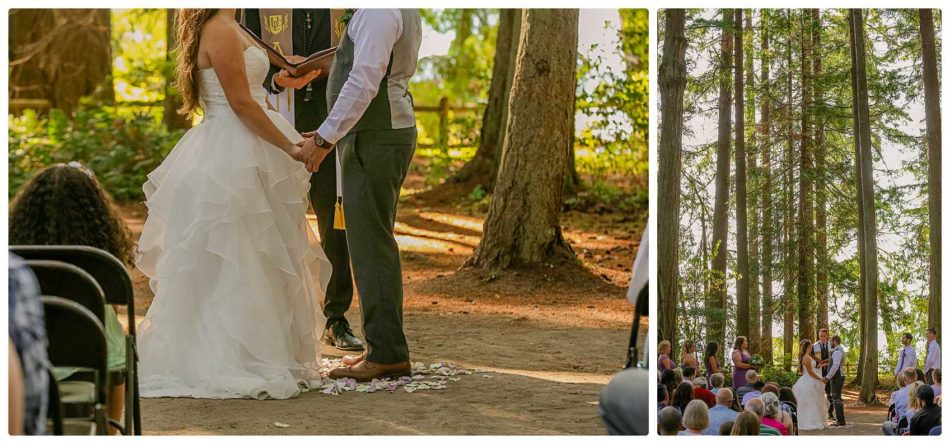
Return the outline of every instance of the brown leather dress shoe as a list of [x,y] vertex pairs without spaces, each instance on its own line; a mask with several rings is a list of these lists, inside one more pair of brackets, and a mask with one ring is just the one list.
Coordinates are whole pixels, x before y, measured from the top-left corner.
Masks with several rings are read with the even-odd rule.
[[356,365],[349,367],[336,368],[330,371],[329,377],[334,379],[345,378],[352,378],[359,382],[368,382],[374,379],[397,378],[404,376],[411,376],[411,365],[408,361],[392,364],[377,364],[364,359]]
[[367,354],[366,352],[356,355],[346,355],[341,358],[341,363],[346,366],[350,367],[360,363],[366,358]]

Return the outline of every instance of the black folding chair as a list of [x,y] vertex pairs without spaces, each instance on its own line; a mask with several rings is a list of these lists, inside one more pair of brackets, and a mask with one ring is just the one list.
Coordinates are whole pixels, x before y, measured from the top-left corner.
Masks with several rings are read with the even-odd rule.
[[64,262],[77,266],[92,276],[103,290],[107,304],[126,306],[128,318],[128,335],[126,339],[126,399],[125,428],[127,434],[141,435],[141,414],[138,382],[134,296],[131,278],[124,264],[109,253],[96,248],[85,246],[10,246],[10,252],[16,254],[26,260],[50,260]]
[[781,405],[789,407],[790,411],[790,414],[794,428],[794,435],[799,435],[798,425],[797,408],[796,404],[788,401],[781,401]]
[[92,416],[96,433],[101,435],[108,434],[106,414],[108,382],[108,356],[104,328],[93,313],[77,303],[63,298],[52,296],[42,296],[48,342],[48,356],[51,364],[60,367],[79,367],[93,372],[94,380],[88,388],[88,394],[94,405]]

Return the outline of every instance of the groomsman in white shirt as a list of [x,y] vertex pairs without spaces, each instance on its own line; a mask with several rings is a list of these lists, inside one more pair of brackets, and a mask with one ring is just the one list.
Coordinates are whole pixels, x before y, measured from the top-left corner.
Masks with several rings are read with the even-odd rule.
[[903,346],[900,352],[894,372],[895,377],[901,373],[906,368],[917,368],[916,352],[912,345],[913,338],[910,333],[904,333],[902,337],[902,342]]
[[927,348],[924,369],[926,384],[930,385],[934,385],[933,374],[934,369],[941,369],[941,350],[936,338],[936,329],[932,327],[927,329]]

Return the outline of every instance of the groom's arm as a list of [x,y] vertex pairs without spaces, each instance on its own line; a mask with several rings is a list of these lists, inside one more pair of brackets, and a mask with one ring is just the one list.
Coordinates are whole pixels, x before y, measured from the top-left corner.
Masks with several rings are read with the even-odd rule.
[[[244,9],[245,26],[253,32],[257,37],[262,38],[262,33],[259,9]],[[279,68],[273,65],[270,65],[269,71],[264,81],[263,86],[270,94],[279,94],[285,89],[273,82],[273,77],[279,72]]]
[[339,96],[325,121],[316,131],[319,136],[334,145],[354,127],[379,91],[380,83],[386,73],[393,47],[403,30],[402,16],[398,9],[359,9],[347,25],[346,33],[354,42],[354,56],[353,67],[340,92]]

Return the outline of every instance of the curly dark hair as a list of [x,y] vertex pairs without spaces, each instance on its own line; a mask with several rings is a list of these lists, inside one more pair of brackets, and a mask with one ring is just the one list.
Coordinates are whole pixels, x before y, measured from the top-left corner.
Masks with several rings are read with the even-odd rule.
[[94,247],[107,251],[126,264],[131,264],[134,257],[134,245],[130,230],[119,214],[111,198],[98,182],[92,172],[80,165],[57,164],[38,172],[18,192],[11,203],[9,217],[9,241],[11,245],[81,245]]

